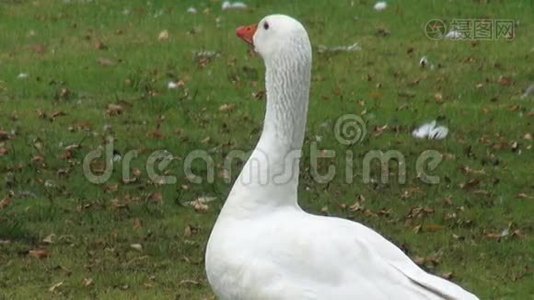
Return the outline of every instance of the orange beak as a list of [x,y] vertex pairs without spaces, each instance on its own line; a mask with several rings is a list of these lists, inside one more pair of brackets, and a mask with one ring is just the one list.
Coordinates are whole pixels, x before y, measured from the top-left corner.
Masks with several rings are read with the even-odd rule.
[[250,25],[248,26],[242,26],[236,29],[236,35],[243,40],[249,44],[253,46],[253,37],[256,31],[257,27],[257,25]]

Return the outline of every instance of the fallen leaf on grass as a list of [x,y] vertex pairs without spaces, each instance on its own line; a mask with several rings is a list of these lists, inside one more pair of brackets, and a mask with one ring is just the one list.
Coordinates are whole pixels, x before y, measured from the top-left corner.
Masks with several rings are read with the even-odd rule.
[[63,285],[64,281],[60,281],[62,282],[59,282],[53,285],[48,289],[50,293],[51,292],[54,292],[60,287]]
[[53,244],[56,237],[57,236],[53,233],[50,234],[42,240],[43,243],[48,244]]
[[103,43],[103,42],[99,40],[95,42],[94,47],[95,49],[100,50],[104,50],[108,49],[108,46]]
[[168,30],[165,30],[161,31],[158,35],[158,40],[161,41],[166,41],[168,40],[170,35],[169,34]]
[[509,77],[504,76],[500,76],[497,81],[501,86],[509,86],[513,84],[513,80]]
[[39,54],[41,55],[46,53],[47,51],[47,47],[43,44],[35,44],[31,46],[30,47],[30,48],[34,53]]
[[443,103],[443,97],[442,93],[437,92],[437,93],[434,94],[434,98],[436,102],[436,103],[440,104]]
[[54,112],[51,116],[52,119],[54,119],[58,117],[64,116],[68,115],[65,112],[61,111],[58,111]]
[[115,209],[128,209],[128,204],[124,202],[122,202],[118,199],[114,199],[110,202],[112,203],[112,208]]
[[383,134],[388,128],[388,124],[386,124],[382,126],[375,126],[373,130],[373,136],[377,137]]
[[407,218],[411,219],[416,218],[421,218],[434,213],[434,209],[427,207],[413,207],[409,212],[407,216]]
[[445,279],[449,279],[448,280],[452,279],[453,275],[453,272],[444,272],[440,274],[441,277]]
[[194,285],[196,286],[201,284],[200,282],[195,280],[189,279],[185,279],[180,281],[179,285]]
[[184,237],[188,238],[198,233],[199,232],[199,228],[195,227],[191,225],[187,225],[184,230]]
[[133,250],[134,249],[138,251],[142,251],[142,247],[143,248],[141,244],[137,243],[133,243],[135,244],[131,244],[130,246]]
[[460,169],[462,172],[463,173],[467,175],[469,174],[480,175],[484,175],[486,174],[484,169],[476,170],[477,169],[472,169],[468,166],[461,166]]
[[9,152],[7,148],[0,146],[0,157],[3,156],[7,155]]
[[232,112],[235,108],[235,104],[224,104],[220,106],[219,109],[220,112]]
[[163,196],[161,192],[154,192],[149,195],[147,199],[148,201],[160,204],[163,203]]
[[198,212],[206,212],[209,208],[208,203],[213,201],[216,200],[216,197],[200,197],[195,200],[187,202],[186,201],[186,205],[188,205],[192,207]]
[[86,287],[92,286],[94,283],[92,278],[84,278],[82,281],[83,286]]
[[116,104],[108,104],[106,111],[106,114],[109,116],[117,116],[121,114],[122,114],[124,109],[122,105]]
[[58,100],[69,100],[70,97],[72,93],[71,94],[71,90],[65,87],[61,87],[56,93],[56,94],[55,98]]
[[6,196],[6,197],[1,200],[0,203],[0,210],[7,208],[12,202],[11,198]]
[[10,136],[8,132],[3,130],[0,130],[0,141],[5,141],[10,139]]
[[116,184],[108,184],[104,186],[104,191],[107,193],[113,193],[117,191],[118,191],[118,187],[119,187],[118,183],[114,183]]
[[108,67],[114,66],[116,63],[115,61],[108,58],[101,57],[97,59],[97,61],[101,66]]
[[[518,193],[516,196],[516,198],[521,199],[533,199],[534,197],[534,196],[529,196],[528,194],[524,193]],[[1,206],[0,208],[1,210]]]
[[444,229],[444,226],[437,224],[424,224],[423,227],[423,231],[428,232],[436,232]]
[[28,255],[33,257],[35,258],[42,259],[47,258],[50,256],[49,252],[45,249],[33,249],[28,252]]
[[480,184],[480,180],[478,179],[470,179],[469,181],[460,184],[460,188],[465,189],[471,189],[479,185]]
[[135,218],[133,221],[133,229],[141,229],[143,227],[142,222],[139,218]]

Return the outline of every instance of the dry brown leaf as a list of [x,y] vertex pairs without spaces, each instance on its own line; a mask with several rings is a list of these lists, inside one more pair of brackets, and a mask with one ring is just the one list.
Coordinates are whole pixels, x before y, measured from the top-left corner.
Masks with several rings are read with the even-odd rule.
[[86,287],[92,286],[94,283],[93,279],[91,278],[84,278],[82,281],[83,286]]
[[220,106],[219,109],[220,112],[230,112],[234,111],[235,107],[236,107],[235,104],[224,104]]
[[122,114],[124,109],[122,105],[116,104],[108,104],[107,108],[106,113],[108,116],[116,116]]
[[263,100],[265,98],[265,94],[266,94],[264,90],[259,90],[261,91],[254,92],[252,95],[254,99],[259,100]]
[[407,218],[411,219],[416,218],[421,218],[434,213],[434,209],[427,207],[415,207],[411,209],[407,216]]
[[423,226],[423,230],[426,232],[436,232],[444,229],[444,226],[437,224],[424,224]]
[[103,43],[103,42],[99,40],[94,43],[94,48],[98,50],[107,50],[108,48],[108,46]]
[[128,204],[124,202],[122,202],[118,199],[114,199],[110,202],[112,203],[112,208],[115,209],[124,209],[128,208]]
[[133,168],[132,171],[133,176],[137,177],[141,176],[142,173],[140,169],[138,168]]
[[134,249],[138,251],[142,251],[143,248],[141,244],[137,243],[133,243],[135,244],[131,244],[130,246],[133,250]]
[[388,128],[388,124],[386,124],[382,126],[375,126],[373,132],[373,136],[377,137],[383,134]]
[[52,233],[50,234],[42,240],[43,243],[48,244],[53,244],[56,236],[54,233]]
[[30,47],[33,52],[41,55],[46,53],[47,51],[47,47],[43,44],[35,44]]
[[117,63],[113,60],[108,58],[101,57],[97,59],[98,64],[102,65],[100,66],[109,67],[113,66]]
[[104,191],[108,193],[112,193],[117,191],[119,186],[118,183],[114,183],[116,184],[108,184],[104,186]]
[[10,136],[8,132],[3,130],[0,130],[0,141],[5,141],[10,139]]
[[452,279],[453,275],[453,272],[444,272],[440,274],[441,277],[449,280]]
[[148,196],[148,200],[151,202],[157,203],[159,204],[163,203],[163,196],[161,192],[153,192]]
[[188,224],[185,228],[184,231],[184,237],[188,238],[198,233],[199,232],[199,228],[193,226]]
[[52,117],[53,119],[59,117],[68,115],[65,112],[61,111],[57,111],[55,112],[51,115],[51,119]]
[[472,169],[468,166],[461,166],[460,169],[463,172],[461,173],[468,174],[480,175],[484,175],[486,174],[484,169],[476,170],[477,169]]
[[165,138],[164,134],[161,133],[159,129],[157,129],[153,131],[148,133],[147,136],[151,138],[159,140],[163,140]]
[[[524,193],[520,192],[522,193],[518,193],[516,196],[516,198],[521,199],[525,199],[534,198],[527,195],[529,194]],[[1,210],[1,205],[0,208]]]
[[169,34],[168,30],[165,30],[161,31],[158,35],[158,40],[161,41],[166,41],[168,40],[170,35]]
[[135,218],[133,221],[133,229],[141,229],[143,227],[142,222],[139,218]]
[[434,94],[434,98],[436,102],[436,103],[440,104],[438,103],[443,103],[443,97],[442,93],[439,92]]
[[60,287],[63,285],[64,281],[61,281],[53,285],[48,289],[50,293],[51,292],[54,292]]
[[7,155],[9,152],[9,150],[7,148],[0,146],[0,157],[3,156]]
[[62,87],[56,95],[57,99],[63,100],[67,100],[69,99],[71,95],[71,91],[67,88],[66,87]]
[[7,208],[12,202],[12,199],[9,197],[7,196],[1,200],[0,203],[0,210]]
[[480,184],[480,180],[478,179],[471,179],[465,183],[461,183],[460,186],[460,188],[465,189],[471,189],[479,185]]
[[179,284],[180,285],[200,285],[200,282],[195,280],[189,279],[184,279],[186,280],[181,280]]
[[33,249],[28,252],[28,255],[36,258],[41,259],[47,258],[50,256],[49,252],[45,249]]
[[502,86],[509,86],[513,84],[513,82],[512,78],[504,76],[501,75],[498,79],[497,82]]

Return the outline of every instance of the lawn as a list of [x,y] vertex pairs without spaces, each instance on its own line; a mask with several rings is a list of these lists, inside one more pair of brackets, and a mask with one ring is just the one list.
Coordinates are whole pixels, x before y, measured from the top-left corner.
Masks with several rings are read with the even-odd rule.
[[[534,96],[520,97],[534,81],[534,2],[528,0],[506,1],[391,1],[385,11],[376,12],[371,1],[246,1],[250,9],[221,11],[221,1],[7,0],[0,3],[0,175],[0,299],[214,299],[204,273],[203,253],[210,231],[242,163],[225,164],[226,156],[236,150],[250,151],[260,135],[265,103],[262,60],[234,35],[236,26],[252,24],[271,13],[289,14],[304,22],[314,46],[314,63],[308,125],[301,168],[300,205],[309,212],[348,218],[370,226],[397,244],[426,269],[456,282],[484,299],[534,299],[533,271],[534,191]],[[493,36],[488,40],[437,40],[426,37],[425,24],[435,18],[449,24],[456,20],[513,20],[515,35],[509,38]],[[341,144],[335,132],[336,120],[347,113],[363,119],[362,137],[354,144]],[[433,119],[450,129],[444,140],[413,139],[411,133],[414,128]],[[365,156],[376,151],[401,153],[402,164],[391,163],[384,175],[376,160],[365,173]],[[421,178],[417,161],[428,149],[439,155],[440,164],[424,171],[439,179],[439,183],[427,184]],[[314,148],[336,154],[334,158],[320,158],[317,171],[313,166]],[[330,165],[336,168],[335,176],[326,182],[316,182],[315,171],[325,175]],[[330,51],[335,47],[359,43],[360,51]],[[93,160],[85,159],[100,149],[109,154]],[[96,176],[111,175],[97,184],[87,171]],[[424,55],[429,61],[424,67],[419,64]],[[185,12],[194,5],[197,14]]]

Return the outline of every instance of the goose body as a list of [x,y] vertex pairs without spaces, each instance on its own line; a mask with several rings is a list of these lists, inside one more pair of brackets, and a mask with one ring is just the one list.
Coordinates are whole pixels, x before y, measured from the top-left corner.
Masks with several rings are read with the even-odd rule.
[[263,130],[259,142],[235,183],[210,235],[206,251],[206,271],[210,285],[220,300],[292,299],[479,299],[458,285],[423,271],[395,245],[368,227],[345,219],[312,215],[302,210],[297,203],[298,163],[303,142],[309,93],[312,54],[309,40],[305,28],[297,21],[285,15],[272,15],[266,17],[256,25],[238,28],[238,35],[253,46],[265,61],[266,71],[267,106]]

